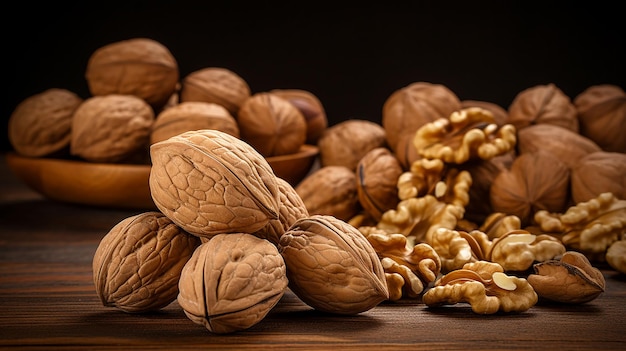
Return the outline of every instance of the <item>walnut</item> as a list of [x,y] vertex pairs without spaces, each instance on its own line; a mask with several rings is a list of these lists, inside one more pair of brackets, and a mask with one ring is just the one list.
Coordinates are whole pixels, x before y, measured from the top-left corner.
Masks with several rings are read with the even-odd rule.
[[556,85],[552,84],[539,85],[526,89],[518,93],[509,107],[508,112],[509,113],[507,123],[514,125],[519,132],[529,126],[541,124],[548,124],[561,127],[575,133],[579,132],[579,124],[577,116],[577,111],[570,98],[559,89]]
[[124,95],[112,94],[108,95],[94,96],[85,100],[75,111],[72,121],[72,134],[70,148],[71,154],[92,162],[103,162],[107,163],[124,162],[138,153],[147,153],[149,143],[150,131],[155,119],[153,110],[147,102],[134,95]]
[[176,60],[167,47],[155,40],[144,38],[135,38],[116,42],[100,47],[89,57],[85,75],[91,94],[95,96],[112,94],[133,95],[143,99],[156,109],[165,105],[175,91],[179,81],[179,68]]
[[534,274],[529,275],[527,279],[539,296],[552,301],[571,304],[579,304],[588,302],[593,300],[605,291],[605,280],[602,272],[598,269],[592,266],[588,259],[581,253],[574,251],[566,251],[560,258],[535,264],[534,266]]
[[523,226],[529,225],[532,221],[534,214],[540,210],[547,210],[551,212],[560,212],[565,210],[568,204],[570,171],[559,159],[547,152],[524,153],[515,159],[510,170],[503,171],[494,179],[490,189],[490,202],[494,211],[517,216],[521,221]]
[[299,219],[279,240],[279,249],[286,263],[290,288],[302,301],[319,311],[338,314],[357,314],[371,309],[389,298],[383,267],[373,247],[357,229],[345,222],[332,216],[313,215],[308,218]]
[[612,193],[604,193],[586,202],[582,202],[568,208],[565,213],[553,213],[543,210],[536,213],[534,219],[542,230],[558,235],[565,246],[569,248],[583,253],[592,259],[603,258],[609,246],[621,238],[626,229],[626,200],[617,199]]
[[370,151],[376,148],[386,146],[385,131],[379,124],[370,121],[358,119],[347,119],[326,129],[318,141],[318,146],[320,150],[320,163],[322,167],[329,166],[344,166],[354,171],[362,157]]
[[10,115],[8,123],[8,137],[11,144],[18,154],[29,157],[42,157],[60,153],[69,149],[71,137],[71,129],[73,114],[76,109],[84,100],[75,93],[66,89],[52,88],[28,97],[19,103]]
[[572,168],[571,175],[571,188],[572,198],[575,203],[585,202],[597,197],[602,193],[609,192],[618,198],[622,199],[626,199],[626,179],[624,176],[626,173],[626,153],[600,151],[588,154],[580,159],[576,166]]
[[446,274],[435,282],[435,286],[424,293],[422,300],[428,307],[432,308],[466,302],[470,304],[473,312],[479,314],[494,314],[498,312],[524,312],[536,304],[538,300],[538,296],[525,278],[506,275],[497,263],[479,261],[464,265],[462,269],[455,270]]
[[440,159],[447,163],[461,164],[469,160],[478,159],[486,160],[513,150],[516,143],[516,129],[509,123],[500,127],[494,121],[493,115],[487,110],[475,107],[456,111],[446,118],[440,118],[432,122],[425,124],[416,131],[413,144],[420,156],[432,159]]
[[375,220],[379,220],[383,212],[396,207],[399,201],[398,194],[397,181],[402,171],[401,165],[392,152],[388,148],[380,147],[372,150],[365,155],[360,161],[356,169],[357,192],[360,204],[368,214],[370,214]]
[[269,242],[246,233],[231,233],[216,235],[198,247],[189,261],[185,265],[180,276],[178,301],[187,317],[196,324],[202,325],[211,332],[218,334],[232,333],[250,328],[263,320],[284,294],[288,284],[285,263],[277,248]]
[[221,233],[240,232],[252,233],[264,227],[270,220],[279,218],[279,190],[276,177],[267,161],[251,146],[229,134],[215,130],[197,130],[183,133],[152,145],[150,151],[152,166],[149,182],[152,198],[161,211],[189,233],[199,236],[208,237]]
[[626,153],[626,139],[623,134],[624,128],[626,124],[626,92],[618,86],[607,84],[591,86],[574,98],[574,104],[577,110],[580,127],[580,133],[595,142],[605,151]]
[[449,89],[444,85],[425,82],[415,82],[393,92],[384,103],[382,115],[382,125],[386,132],[387,144],[395,153],[398,148],[398,142],[405,134],[412,135],[422,126],[427,123],[432,122],[440,118],[446,118],[453,112],[461,108],[460,99]]
[[271,242],[277,246],[280,238],[296,221],[302,218],[308,217],[309,213],[303,201],[292,186],[285,180],[281,178],[276,178],[279,191],[279,219],[271,219],[267,225],[258,231],[251,234],[263,238]]
[[575,167],[579,160],[589,153],[601,151],[599,146],[589,139],[577,133],[559,126],[548,124],[539,124],[526,127],[518,131],[518,139],[517,144],[518,154],[522,154],[542,150],[551,153],[570,168]]
[[605,259],[609,266],[622,274],[626,274],[626,236],[622,234],[622,238],[609,246],[605,255]]
[[155,121],[152,126],[150,137],[150,144],[165,140],[173,136],[189,131],[204,129],[215,129],[229,134],[238,138],[240,137],[238,124],[234,117],[222,106],[214,103],[200,102],[196,102],[190,101],[181,103],[164,110],[157,115]]
[[473,107],[477,107],[489,111],[493,115],[495,123],[500,126],[507,124],[508,116],[508,111],[499,105],[495,103],[487,101],[475,100],[462,100],[461,103],[460,109],[464,109]]
[[417,149],[413,146],[414,133],[405,133],[399,137],[397,141],[394,153],[401,164],[404,170],[408,170],[413,163],[420,160],[422,158]]
[[500,212],[492,212],[479,227],[478,229],[486,234],[488,238],[492,240],[496,238],[500,237],[509,232],[517,229],[521,229],[521,221],[518,217],[514,215],[510,215]]
[[237,119],[242,139],[251,145],[265,157],[284,155],[296,153],[305,143],[307,130],[305,117],[293,104],[273,93],[263,92],[253,95],[244,101],[239,110]]
[[131,313],[138,313],[154,311],[166,306],[175,300],[178,293],[178,285],[182,269],[200,243],[198,238],[185,232],[160,212],[152,211],[129,217],[116,224],[101,240],[94,254],[93,261],[93,276],[96,292],[104,306],[118,308],[123,311]]
[[391,234],[371,226],[364,226],[357,228],[372,245],[381,261],[384,270],[391,301],[397,301],[404,297],[417,298],[430,283],[434,282],[441,270],[441,262],[437,253],[429,244],[421,243],[412,246],[403,234]]
[[311,215],[331,215],[343,220],[347,221],[361,210],[358,195],[356,173],[344,166],[325,166],[314,171],[300,182],[295,188],[296,192],[300,196],[306,207]]
[[300,89],[273,89],[270,92],[289,101],[291,103],[302,113],[305,118],[307,127],[306,139],[306,143],[312,145],[316,145],[319,139],[328,126],[328,121],[324,107],[318,97],[312,93],[312,92]]
[[250,87],[247,82],[240,76],[234,72],[226,68],[218,67],[207,67],[192,72],[185,76],[181,84],[180,99],[181,102],[190,101],[201,101],[215,103],[220,105],[226,108],[232,116],[236,117],[241,106],[251,95]]

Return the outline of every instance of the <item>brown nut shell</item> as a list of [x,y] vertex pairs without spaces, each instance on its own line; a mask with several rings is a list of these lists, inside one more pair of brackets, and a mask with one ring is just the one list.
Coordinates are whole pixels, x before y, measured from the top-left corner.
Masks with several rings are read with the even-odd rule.
[[151,211],[126,218],[114,226],[100,241],[93,258],[93,276],[96,292],[104,306],[118,308],[126,312],[135,313],[154,311],[166,306],[175,300],[178,293],[178,284],[182,269],[200,242],[198,238],[185,232],[164,215],[155,211]]
[[299,151],[301,147],[305,144],[307,128],[305,118],[299,110],[287,100],[272,93],[262,92],[253,95],[244,101],[238,113],[237,119],[242,139],[251,145],[265,157],[293,154]]
[[399,201],[397,184],[399,178],[403,171],[400,163],[393,153],[387,148],[381,147],[372,150],[365,155],[359,163],[356,170],[357,190],[359,201],[364,210],[377,221],[381,218],[382,214],[388,210],[395,209]]
[[52,88],[26,98],[16,106],[8,121],[8,137],[11,144],[18,154],[30,157],[42,157],[59,152],[69,147],[71,138],[71,129],[73,113],[84,100],[76,94],[66,89]]
[[311,215],[332,215],[342,220],[347,221],[357,214],[361,209],[358,197],[356,176],[355,172],[343,166],[326,166],[316,170],[300,182],[295,188],[296,192],[300,197]]
[[577,165],[572,169],[571,178],[571,187],[572,197],[575,203],[585,202],[598,197],[601,193],[610,192],[616,197],[620,199],[626,199],[626,158],[626,153],[600,151],[589,154],[580,159]]
[[329,166],[344,166],[355,172],[357,165],[363,156],[373,149],[386,146],[386,140],[385,131],[382,126],[374,122],[358,119],[349,119],[338,123],[328,128],[322,135],[318,141],[318,146],[320,150],[320,163],[322,167]]
[[213,103],[189,101],[180,103],[164,110],[158,114],[151,130],[150,139],[150,144],[165,140],[173,136],[189,131],[205,129],[212,129],[224,132],[238,138],[240,137],[238,124],[236,120],[223,106]]
[[153,110],[147,102],[135,95],[124,95],[112,94],[108,95],[94,96],[85,100],[75,111],[72,121],[72,133],[70,149],[71,154],[92,162],[101,162],[108,163],[125,162],[137,154],[146,152],[149,144],[150,131],[155,118]]
[[215,103],[220,105],[226,108],[232,116],[236,118],[239,110],[244,101],[250,97],[251,93],[249,85],[241,76],[229,69],[220,67],[207,67],[192,72],[185,76],[181,84],[180,99],[181,102],[190,101],[201,101]]
[[201,245],[183,268],[180,279],[178,301],[188,318],[195,323],[204,326],[213,333],[222,334],[235,332],[250,328],[260,322],[282,297],[288,285],[285,263],[277,248],[269,242],[246,233],[217,234]]
[[152,197],[156,206],[176,223],[191,234],[206,237],[229,232],[254,232],[264,227],[270,219],[277,219],[279,215],[278,199],[279,193],[276,177],[267,161],[248,144],[226,133],[214,130],[197,130],[183,133],[151,146],[150,151],[152,165],[149,182]]
[[156,109],[164,106],[175,92],[179,78],[179,70],[176,60],[168,48],[158,41],[146,38],[134,38],[108,44],[97,49],[90,57],[87,66],[85,75],[91,94],[95,96],[112,94],[133,95],[143,99]]
[[386,132],[387,143],[391,149],[395,152],[397,148],[398,142],[405,134],[413,135],[421,126],[427,123],[432,122],[440,118],[446,118],[453,112],[461,108],[459,97],[444,85],[425,82],[415,82],[395,91],[388,97],[383,106],[382,119],[382,125]]
[[322,134],[328,126],[328,121],[324,107],[319,98],[315,95],[312,92],[300,89],[274,89],[269,92],[272,93],[287,100],[295,106],[302,113],[305,118],[307,127],[306,139],[306,143],[310,145],[316,145]]
[[544,124],[559,126],[575,133],[579,132],[579,124],[577,116],[577,110],[569,97],[553,83],[544,85],[538,85],[524,90],[517,95],[509,107],[508,112],[508,119],[506,123],[513,124],[518,131],[531,125]]
[[626,138],[624,138],[624,126],[626,126],[626,92],[618,86],[607,84],[591,86],[574,98],[574,104],[578,112],[578,116],[580,124],[580,133],[595,142],[605,151],[626,153]]
[[356,314],[369,310],[389,298],[383,267],[373,247],[357,229],[345,222],[331,216],[315,215],[298,220],[280,239],[279,250],[285,261],[290,288],[303,302],[320,311],[339,314]]

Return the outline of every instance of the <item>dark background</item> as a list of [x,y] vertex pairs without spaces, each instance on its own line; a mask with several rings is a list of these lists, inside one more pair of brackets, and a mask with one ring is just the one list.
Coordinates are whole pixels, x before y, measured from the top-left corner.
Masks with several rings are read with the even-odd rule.
[[89,96],[84,74],[89,56],[100,47],[116,41],[138,37],[149,37],[167,46],[178,61],[181,78],[192,71],[209,66],[224,67],[234,71],[247,81],[253,93],[279,88],[295,88],[307,90],[318,96],[324,105],[330,125],[349,118],[359,118],[380,122],[383,103],[394,91],[414,82],[422,81],[446,85],[462,99],[491,101],[507,108],[518,93],[535,85],[553,83],[572,99],[591,85],[608,83],[626,88],[626,50],[625,21],[616,1],[570,2],[496,1],[423,2],[414,1],[399,5],[389,2],[373,5],[345,6],[320,6],[313,2],[263,3],[168,1],[13,3],[13,10],[3,9],[1,25],[4,41],[2,57],[7,79],[4,83],[0,145],[4,151],[11,149],[7,136],[7,122],[12,111],[23,99],[52,87],[70,89],[84,98]]

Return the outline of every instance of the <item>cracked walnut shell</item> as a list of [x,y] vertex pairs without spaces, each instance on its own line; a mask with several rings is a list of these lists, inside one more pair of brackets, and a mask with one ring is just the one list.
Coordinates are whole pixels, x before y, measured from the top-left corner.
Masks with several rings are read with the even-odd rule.
[[178,293],[178,284],[182,269],[200,243],[198,238],[185,232],[160,212],[152,211],[126,218],[114,226],[100,241],[93,258],[93,276],[96,292],[104,306],[118,308],[126,312],[135,313],[154,311],[166,306],[175,300]]
[[278,302],[283,295],[288,285],[285,263],[275,246],[267,241],[246,233],[217,234],[198,247],[184,267],[179,282],[178,302],[190,320],[217,334],[231,333],[247,329],[259,323]]
[[144,100],[156,110],[165,105],[176,91],[179,78],[179,71],[177,61],[167,47],[157,41],[146,38],[133,38],[112,43],[98,48],[90,57],[88,61],[85,76],[90,91],[93,96],[107,95],[111,94],[134,95]]
[[373,247],[361,233],[353,226],[332,216],[314,215],[299,220],[279,239],[279,250],[285,261],[290,288],[302,301],[317,310],[325,312],[348,315],[361,313],[370,309],[389,298],[383,267]]
[[250,145],[226,133],[214,130],[197,130],[183,133],[152,145],[150,149],[152,164],[149,181],[151,194],[155,204],[161,211],[189,233],[203,237],[210,237],[216,234],[231,232],[243,232],[252,233],[264,227],[270,220],[279,218],[279,191],[276,177],[267,161]]

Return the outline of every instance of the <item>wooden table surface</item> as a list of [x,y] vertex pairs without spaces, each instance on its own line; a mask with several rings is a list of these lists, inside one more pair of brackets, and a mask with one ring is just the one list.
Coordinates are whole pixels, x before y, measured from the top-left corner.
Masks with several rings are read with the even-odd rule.
[[320,313],[313,310],[288,291],[280,302],[260,323],[245,331],[224,335],[214,334],[189,320],[175,301],[158,313],[133,315],[102,306],[96,294],[92,280],[92,258],[101,238],[120,220],[143,211],[98,208],[50,201],[27,188],[7,168],[4,155],[0,153],[0,349],[74,350],[185,349],[278,349],[301,350],[323,349],[362,350],[368,349],[453,350],[539,349],[586,350],[626,349],[626,277],[602,266],[607,282],[607,291],[590,303],[574,306],[539,303],[524,313],[515,314],[477,315],[465,303],[438,309],[430,309],[418,301],[386,302],[368,311],[355,316],[339,316]]

